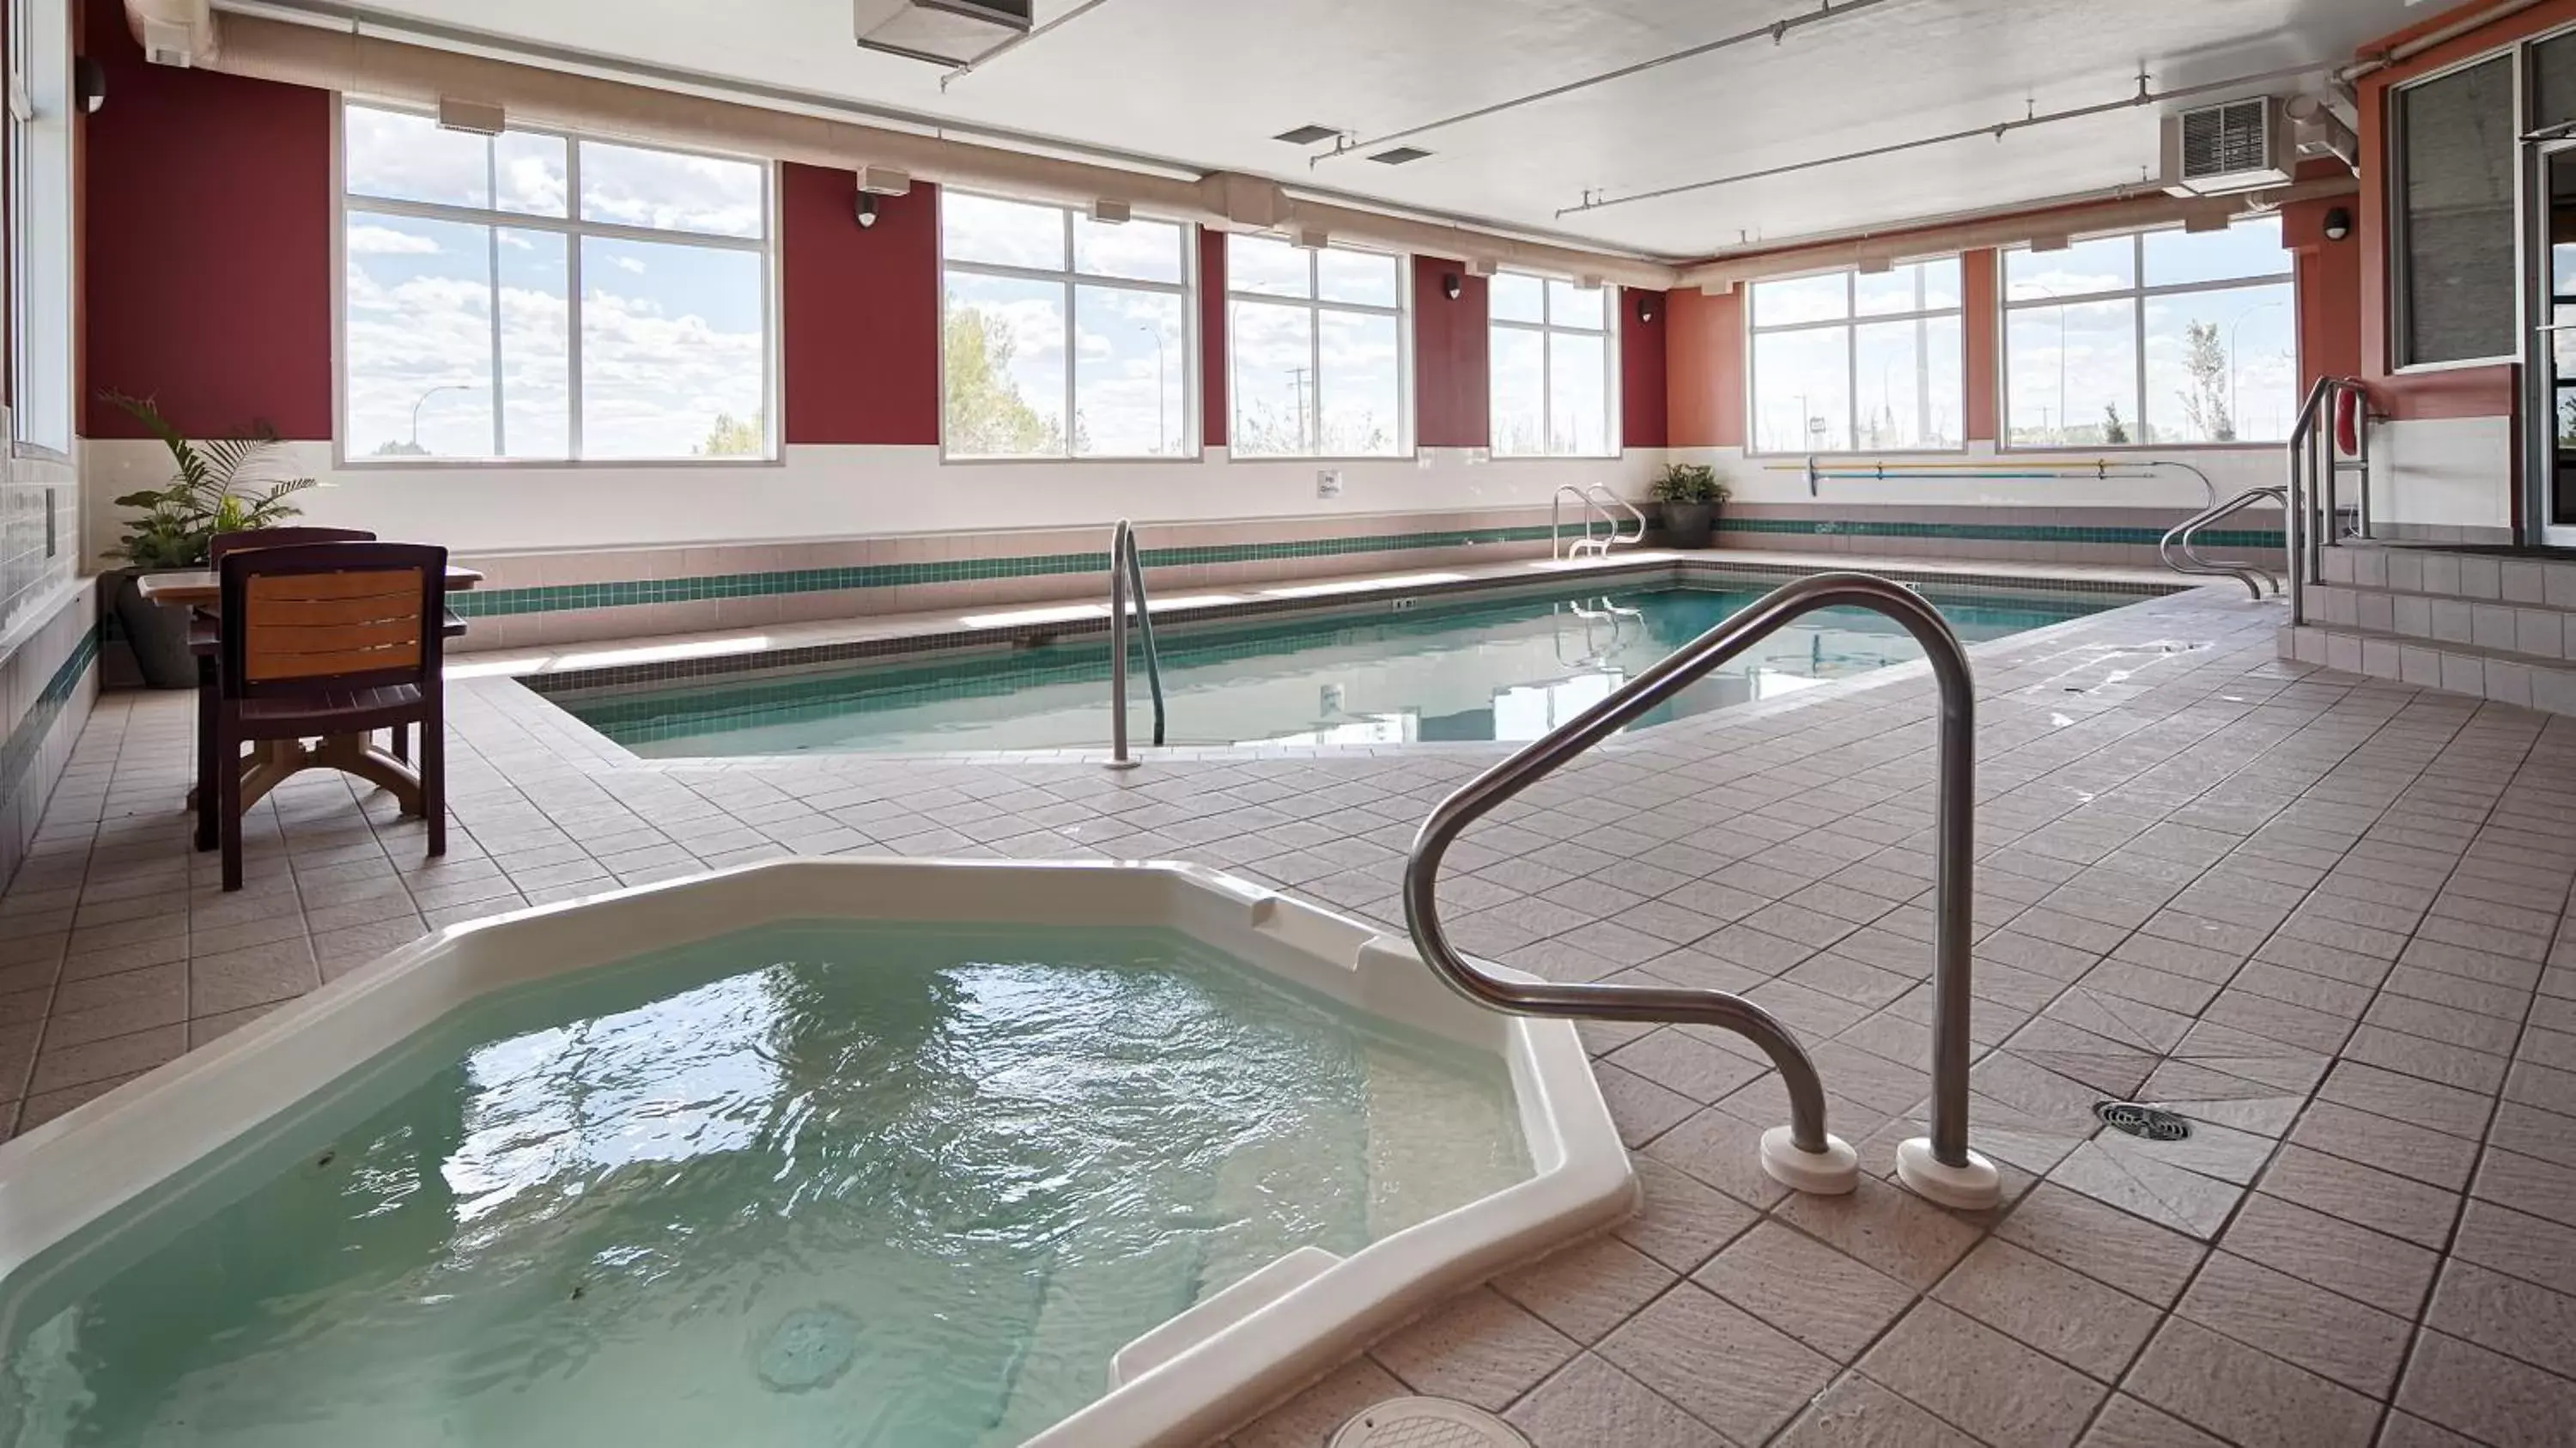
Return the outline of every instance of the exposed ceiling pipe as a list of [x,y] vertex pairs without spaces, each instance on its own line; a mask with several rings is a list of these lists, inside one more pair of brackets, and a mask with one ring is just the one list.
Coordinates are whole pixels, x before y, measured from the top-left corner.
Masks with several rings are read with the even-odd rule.
[[1555,98],[1765,38],[1777,44],[1797,29],[1846,16],[1883,4],[1889,0],[1823,0],[1817,8],[1709,42],[1448,117],[1365,139],[1339,138],[1331,150],[1310,158],[1310,167],[1340,157]]
[[2535,8],[2546,0],[2503,0],[2503,2],[2444,25],[2400,43],[2365,52],[2360,59],[2333,72],[2336,79],[2346,83],[2365,75],[2396,65],[2492,24]]
[[[220,60],[214,68],[251,78],[421,105],[456,96],[499,105],[516,121],[671,145],[734,152],[842,169],[882,165],[926,179],[1082,207],[1104,198],[1128,202],[1140,214],[1229,230],[1304,231],[1399,252],[1498,261],[1508,265],[1568,277],[1597,276],[1618,284],[1659,290],[1669,286],[1677,270],[1662,262],[1519,238],[1456,222],[1395,217],[1326,201],[1290,197],[1279,182],[1229,171],[1184,177],[1068,159],[658,88],[356,33],[236,15],[222,18]],[[186,5],[190,0],[128,0],[129,6]]]
[[1037,27],[1019,34],[976,59],[957,66],[942,75],[938,84],[943,92],[956,80],[1042,36],[1047,34],[1105,4],[1108,0],[1084,0],[1071,10]]
[[2281,68],[2228,79],[2156,92],[2149,89],[2147,76],[2140,75],[2138,92],[2129,98],[2045,113],[2034,113],[2008,121],[1965,129],[1617,197],[1604,198],[1587,195],[1584,201],[1555,212],[1560,217],[1681,195],[1973,139],[1989,137],[1999,141],[2017,131],[2152,105],[2209,93],[2232,90],[2315,73],[2322,67],[2312,65]]

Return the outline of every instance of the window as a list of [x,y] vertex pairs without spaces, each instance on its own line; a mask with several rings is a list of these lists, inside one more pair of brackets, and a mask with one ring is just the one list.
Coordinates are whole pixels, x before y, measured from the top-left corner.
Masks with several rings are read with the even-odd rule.
[[1751,288],[1751,402],[1755,451],[1778,453],[1957,449],[1963,446],[1963,344],[1960,263],[1955,257],[1905,263],[1879,273],[1844,272],[1754,283]]
[[950,457],[1185,457],[1190,450],[1187,229],[1179,224],[1141,220],[1109,225],[1067,208],[943,191],[942,195],[944,447]]
[[1503,272],[1490,279],[1491,451],[1497,456],[1610,456],[1618,452],[1611,430],[1613,373],[1608,318],[1612,287],[1582,288],[1562,281]]
[[2265,217],[2207,233],[2172,229],[2091,239],[2049,253],[2017,248],[2005,253],[2006,442],[2019,447],[2086,447],[2274,442],[2286,440],[2296,411],[2296,302],[2278,217]]
[[[2401,366],[2507,357],[2517,353],[2515,169],[2518,155],[2513,56],[2501,56],[2400,90],[2395,97],[2398,172],[2394,182],[2397,277],[2397,353]],[[2544,104],[2561,100],[2544,87]]]
[[650,460],[771,456],[769,169],[766,164],[523,130],[491,137],[442,129],[425,115],[350,103],[344,109],[343,445],[349,459]]
[[1395,256],[1328,247],[1308,250],[1270,237],[1236,234],[1228,237],[1229,350],[1232,423],[1228,446],[1233,457],[1393,456],[1405,448],[1403,269]]
[[7,156],[10,218],[9,373],[14,385],[13,442],[24,449],[68,457],[72,438],[70,111],[67,7],[58,1],[9,0],[7,43]]

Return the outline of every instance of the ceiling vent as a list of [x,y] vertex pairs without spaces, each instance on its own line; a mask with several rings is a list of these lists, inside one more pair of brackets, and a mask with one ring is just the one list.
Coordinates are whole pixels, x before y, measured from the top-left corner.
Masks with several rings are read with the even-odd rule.
[[1336,128],[1313,124],[1307,124],[1278,134],[1273,139],[1295,145],[1311,145],[1338,137],[1342,133]]
[[953,67],[969,65],[1031,31],[1033,0],[855,0],[854,29],[859,46]]
[[2168,192],[2182,196],[2222,195],[2287,184],[2293,177],[2295,150],[2290,127],[2274,98],[2258,97],[2180,112],[2165,118],[2163,138],[2163,181]]
[[1408,146],[1402,146],[1367,157],[1371,161],[1390,166],[1402,165],[1423,159],[1432,154],[1424,149]]

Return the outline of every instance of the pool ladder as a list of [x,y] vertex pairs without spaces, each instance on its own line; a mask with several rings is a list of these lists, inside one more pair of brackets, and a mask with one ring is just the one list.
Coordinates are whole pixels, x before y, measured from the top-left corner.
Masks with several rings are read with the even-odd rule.
[[1820,608],[1853,607],[1876,611],[1900,623],[1926,651],[1940,690],[1935,833],[1936,885],[1930,1130],[1898,1146],[1897,1176],[1917,1193],[1941,1205],[1973,1211],[2000,1201],[2000,1178],[1993,1164],[1968,1146],[1968,1098],[1975,738],[1973,681],[1964,651],[1945,619],[1916,592],[1891,580],[1859,573],[1823,573],[1790,582],[1727,619],[1574,718],[1478,775],[1435,808],[1413,844],[1402,887],[1407,925],[1419,954],[1453,990],[1488,1008],[1518,1015],[1715,1026],[1742,1035],[1758,1046],[1781,1073],[1789,1099],[1791,1123],[1762,1135],[1759,1160],[1770,1177],[1801,1192],[1850,1193],[1859,1183],[1855,1149],[1827,1131],[1825,1100],[1817,1070],[1792,1032],[1761,1006],[1735,994],[1702,989],[1523,980],[1490,973],[1456,949],[1441,918],[1436,884],[1445,852],[1470,825],[1783,626]]
[[2269,500],[2283,507],[2285,529],[2288,525],[2287,489],[2280,485],[2252,487],[2191,517],[2165,534],[2159,544],[2159,555],[2171,570],[2189,575],[2234,577],[2246,586],[2257,601],[2264,597],[2266,584],[2275,596],[2281,592],[2281,577],[2259,563],[2206,559],[2196,551],[2195,538],[2199,531],[2258,502]]
[[[1603,485],[1596,483],[1579,488],[1571,484],[1559,485],[1551,499],[1551,557],[1558,559],[1593,557],[1606,559],[1613,547],[1641,542],[1647,529],[1643,513]],[[1567,546],[1561,538],[1563,502],[1569,495],[1577,502],[1584,530],[1582,536]],[[1615,509],[1625,512],[1633,524],[1633,532],[1623,531]],[[1593,522],[1597,516],[1606,526],[1607,532],[1595,532]]]
[[[1589,604],[1578,600],[1552,605],[1551,618],[1556,657],[1564,667],[1594,667],[1604,662],[1609,654],[1623,648],[1627,642],[1626,624],[1634,620],[1642,625],[1643,611],[1638,608],[1619,605],[1606,595]],[[1584,623],[1584,654],[1580,659],[1568,660],[1563,651],[1564,639],[1560,624],[1566,611]],[[1608,651],[1600,647],[1594,626],[1605,621],[1609,622],[1611,639]]]
[[1141,761],[1131,757],[1129,745],[1128,630],[1130,599],[1143,650],[1153,708],[1152,745],[1162,748],[1166,737],[1166,706],[1158,653],[1147,594],[1132,522],[1123,518],[1115,525],[1110,563],[1111,581],[1110,610],[1113,759],[1106,766],[1116,771],[1137,768]]

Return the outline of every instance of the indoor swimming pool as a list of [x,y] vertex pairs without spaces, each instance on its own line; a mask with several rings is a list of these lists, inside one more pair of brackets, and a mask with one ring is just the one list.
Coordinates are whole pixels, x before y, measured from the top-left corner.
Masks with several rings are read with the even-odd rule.
[[[1761,585],[1662,586],[1596,594],[1372,607],[1370,612],[1179,629],[1164,617],[1160,646],[1171,745],[1362,744],[1532,739],[1561,724],[1667,654],[1769,591]],[[675,757],[1102,747],[1110,737],[1108,644],[1096,636],[1011,650],[607,689],[544,690],[557,704],[639,756]],[[1802,689],[1922,657],[1896,622],[1872,611],[1832,609],[1800,618],[1646,718],[1650,724]],[[2143,595],[2076,592],[2007,597],[1925,588],[1965,643],[1994,639],[2138,601]],[[1148,738],[1150,713],[1141,666],[1132,680],[1137,738]]]

